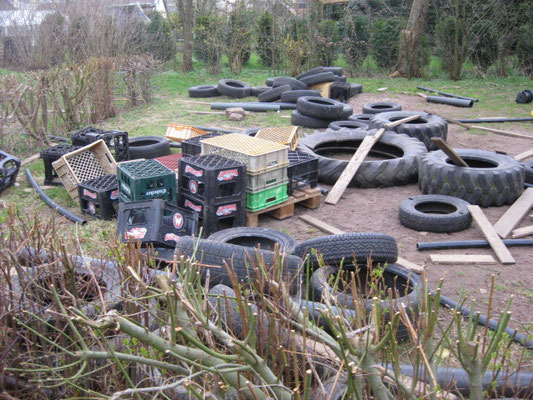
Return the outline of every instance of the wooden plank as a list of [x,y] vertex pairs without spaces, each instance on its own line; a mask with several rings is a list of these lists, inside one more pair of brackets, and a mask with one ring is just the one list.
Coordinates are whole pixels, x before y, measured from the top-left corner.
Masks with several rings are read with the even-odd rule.
[[379,129],[375,134],[371,135],[367,134],[358,148],[356,152],[352,157],[339,178],[329,193],[325,200],[326,203],[336,205],[352,179],[356,174],[359,168],[375,143],[379,140],[386,130],[402,124],[419,118],[419,115],[414,115],[388,124],[383,128]]
[[40,157],[40,153],[37,153],[33,155],[23,160],[22,159],[21,166],[23,166],[27,164],[32,162]]
[[531,225],[529,226],[513,230],[511,237],[514,238],[519,238],[531,235],[533,235],[533,225]]
[[435,145],[447,155],[456,166],[466,167],[470,166],[440,137],[432,137],[431,140]]
[[533,149],[530,149],[526,151],[517,155],[514,157],[517,161],[521,161],[529,157],[533,156]]
[[499,260],[503,264],[514,264],[515,260],[499,236],[484,214],[480,207],[476,205],[468,205],[467,207],[476,223],[481,230]]
[[494,226],[495,231],[503,238],[507,238],[511,233],[513,229],[517,227],[520,222],[527,214],[533,206],[533,188],[528,188],[523,193],[504,214],[496,223]]
[[476,255],[454,254],[431,254],[430,257],[431,262],[435,263],[444,264],[496,264],[495,259],[490,255]]
[[318,219],[308,215],[303,215],[299,217],[299,218],[310,225],[329,234],[341,234],[345,233],[345,232],[341,230]]
[[401,257],[398,257],[396,264],[397,264],[411,271],[418,273],[422,273],[425,269],[424,266],[420,266],[409,261]]

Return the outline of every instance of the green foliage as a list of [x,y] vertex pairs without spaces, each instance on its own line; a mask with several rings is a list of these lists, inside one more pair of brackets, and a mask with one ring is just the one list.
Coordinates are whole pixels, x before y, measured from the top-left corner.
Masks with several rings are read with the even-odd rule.
[[519,61],[522,66],[524,73],[528,76],[533,78],[533,41],[532,37],[533,27],[533,22],[529,22],[521,26],[519,30],[517,39],[516,50],[517,56]]
[[477,40],[471,56],[473,62],[481,67],[485,72],[488,68],[488,67],[496,61],[498,54],[498,48],[497,44],[498,40],[498,34],[496,26],[487,19],[478,23],[485,26],[485,28],[477,38]]
[[424,68],[424,76],[428,79],[437,78],[441,77],[444,71],[443,66],[443,64],[440,58],[435,56],[431,56],[428,63]]
[[222,21],[220,17],[215,16],[201,15],[196,18],[195,35],[195,39],[194,46],[195,54],[201,61],[205,62],[210,70],[215,73],[219,72],[219,66],[222,52],[221,39],[219,32],[219,27]]
[[404,24],[403,21],[395,17],[390,18],[379,19],[374,22],[371,35],[370,48],[370,53],[374,56],[381,67],[389,69],[394,66],[398,58],[399,38],[399,34],[401,29]]
[[150,19],[150,23],[146,26],[146,30],[144,36],[144,51],[149,54],[157,60],[166,61],[173,59],[176,53],[176,46],[175,41],[172,35],[169,23],[157,12],[153,12],[148,15]]
[[370,76],[376,75],[379,71],[379,66],[377,61],[374,57],[373,55],[368,55],[363,61],[362,66],[362,70],[365,75]]
[[351,1],[348,6],[346,15],[344,20],[345,24],[345,35],[342,41],[343,52],[346,59],[352,69],[357,68],[368,55],[368,48],[370,36],[370,21],[367,15],[359,12],[355,2]]
[[273,20],[272,15],[268,12],[264,12],[259,18],[257,24],[256,37],[257,35],[257,50],[263,64],[268,67],[272,67],[273,61],[279,60],[280,53],[276,38],[279,28],[277,23]]
[[450,16],[443,19],[437,24],[435,29],[437,49],[438,54],[443,62],[444,69],[453,77],[454,69],[456,67],[455,50],[456,52],[455,41],[456,20]]
[[239,73],[243,65],[249,60],[252,37],[253,16],[251,12],[246,10],[242,4],[232,12],[229,18],[225,34],[225,42],[226,53],[230,66],[231,72]]
[[337,57],[338,49],[338,44],[339,40],[338,27],[336,22],[330,19],[326,19],[319,22],[317,35],[315,39],[317,47],[317,55],[319,65],[331,66]]

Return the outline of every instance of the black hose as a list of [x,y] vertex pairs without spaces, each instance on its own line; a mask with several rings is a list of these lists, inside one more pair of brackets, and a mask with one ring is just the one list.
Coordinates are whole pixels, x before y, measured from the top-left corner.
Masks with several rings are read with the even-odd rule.
[[36,182],[31,174],[30,170],[26,168],[25,173],[27,179],[30,184],[35,190],[39,195],[44,202],[59,213],[72,221],[76,223],[84,224],[88,221],[72,213],[56,203],[46,195]]
[[195,128],[203,130],[208,132],[212,132],[231,133],[237,133],[241,130],[238,129],[236,130],[232,130],[217,128],[208,127],[196,126],[192,126]]
[[[490,246],[487,240],[465,240],[463,241],[452,241],[430,242],[420,242],[416,244],[418,251],[428,250],[451,249],[474,248],[485,248]],[[533,246],[533,239],[503,239],[504,244],[509,247]]]
[[181,144],[182,143],[176,142],[170,142],[169,145],[169,147],[174,148],[180,148],[182,147]]
[[452,106],[469,108],[473,106],[473,100],[464,99],[448,97],[436,96],[426,96],[426,101],[431,103],[451,105]]
[[494,123],[515,122],[533,122],[533,118],[528,117],[526,118],[490,118],[468,119],[456,119],[456,121],[463,123]]
[[460,99],[466,100],[470,100],[474,102],[478,102],[479,100],[478,99],[464,96],[457,95],[439,91],[433,89],[420,86],[417,86],[417,90],[418,89],[434,93],[436,93],[442,96]]

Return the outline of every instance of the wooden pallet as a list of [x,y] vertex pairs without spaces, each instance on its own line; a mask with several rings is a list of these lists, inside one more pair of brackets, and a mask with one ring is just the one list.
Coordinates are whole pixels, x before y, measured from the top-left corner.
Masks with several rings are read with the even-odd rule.
[[294,207],[297,203],[303,206],[311,209],[315,209],[320,205],[321,195],[320,189],[316,188],[306,188],[295,190],[288,200],[280,204],[261,210],[254,212],[246,212],[246,226],[250,227],[254,227],[258,226],[259,215],[266,214],[276,219],[282,220],[294,215]]

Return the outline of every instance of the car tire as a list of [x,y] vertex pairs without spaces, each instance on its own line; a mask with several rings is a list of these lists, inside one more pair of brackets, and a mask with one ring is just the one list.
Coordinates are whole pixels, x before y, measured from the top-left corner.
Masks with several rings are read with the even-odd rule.
[[328,129],[336,130],[347,129],[363,129],[368,130],[368,124],[367,124],[363,122],[347,120],[342,120],[344,121],[334,121],[329,124]]
[[280,99],[282,94],[283,93],[291,90],[291,87],[288,85],[282,85],[284,86],[279,86],[275,88],[265,91],[257,96],[258,100],[261,102],[273,102]]
[[217,86],[217,90],[223,95],[230,97],[237,98],[243,98],[251,95],[251,87],[246,83],[241,81],[229,79],[223,79],[218,82]]
[[296,104],[298,99],[298,98],[306,96],[309,97],[322,97],[319,91],[313,90],[290,90],[292,91],[287,91],[281,94],[281,102],[289,103],[293,103]]
[[291,124],[296,126],[300,126],[313,129],[326,129],[331,121],[329,120],[322,119],[308,116],[301,113],[297,110],[294,110],[291,114]]
[[142,136],[129,139],[129,148],[130,160],[139,159],[143,158],[148,159],[169,155],[170,153],[170,145],[167,138],[159,136]]
[[370,125],[370,121],[374,115],[372,114],[353,114],[347,118],[348,120],[366,123],[368,125]]
[[256,86],[251,88],[251,95],[255,97],[256,97],[260,94],[271,89],[271,87],[265,86]]
[[288,77],[278,77],[273,79],[273,82],[272,87],[275,88],[280,86],[289,85],[292,91],[293,90],[306,90],[308,86],[304,83],[294,78]]
[[222,230],[211,234],[207,239],[209,240],[237,245],[252,248],[256,248],[258,244],[262,250],[273,251],[276,244],[279,244],[280,250],[286,254],[292,254],[297,244],[296,240],[291,236],[283,232],[274,229],[257,227],[237,227]]
[[216,85],[201,85],[199,86],[195,86],[191,87],[188,89],[189,97],[194,98],[204,98],[220,96],[221,94],[219,93]]
[[532,184],[533,184],[533,161],[529,161],[524,163],[523,163],[525,175],[525,183]]
[[335,100],[319,97],[313,97],[306,96],[298,98],[297,102],[297,110],[301,113],[308,116],[318,118],[332,120],[340,119],[346,111],[345,111],[343,103]]
[[400,104],[391,102],[376,102],[374,103],[369,103],[363,106],[362,111],[365,114],[377,114],[385,112],[399,111],[403,110]]
[[332,72],[324,72],[316,74],[315,74],[304,77],[300,79],[299,80],[309,86],[321,83],[328,82],[334,82],[336,78],[336,75]]

